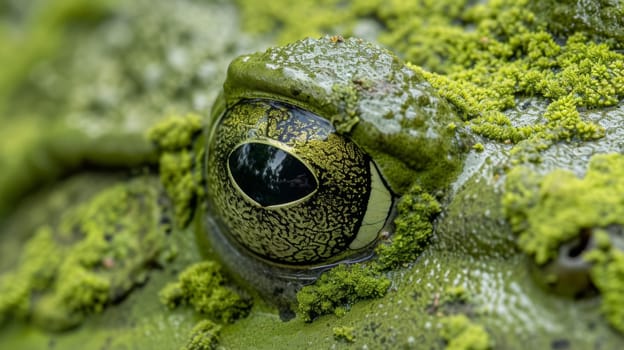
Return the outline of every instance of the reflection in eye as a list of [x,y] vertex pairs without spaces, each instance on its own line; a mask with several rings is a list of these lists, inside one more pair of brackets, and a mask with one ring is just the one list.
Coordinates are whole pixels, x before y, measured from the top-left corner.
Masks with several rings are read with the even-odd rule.
[[235,149],[229,156],[228,165],[232,177],[240,189],[249,197],[262,206],[271,206],[289,203],[305,197],[315,191],[319,187],[316,179],[309,168],[299,160],[285,151],[273,146],[262,143],[246,143]]

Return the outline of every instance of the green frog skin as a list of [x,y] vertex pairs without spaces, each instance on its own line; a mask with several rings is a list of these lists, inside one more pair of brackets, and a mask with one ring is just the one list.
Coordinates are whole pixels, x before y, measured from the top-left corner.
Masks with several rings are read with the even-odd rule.
[[[460,131],[447,127],[461,122],[451,109],[421,77],[405,66],[390,52],[362,40],[324,37],[319,39],[307,39],[285,46],[237,58],[230,65],[222,94],[214,105],[205,135],[205,168],[208,203],[202,219],[209,243],[235,275],[242,275],[254,285],[274,284],[277,275],[292,280],[313,280],[318,272],[338,263],[359,261],[370,258],[380,234],[389,234],[394,200],[415,183],[429,189],[443,189],[459,167],[464,149]],[[269,280],[261,283],[256,276],[264,276]]]

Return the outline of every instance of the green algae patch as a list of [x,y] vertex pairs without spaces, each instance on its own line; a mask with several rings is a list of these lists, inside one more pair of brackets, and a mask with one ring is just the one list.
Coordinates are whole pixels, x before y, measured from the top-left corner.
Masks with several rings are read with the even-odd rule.
[[562,243],[572,240],[579,235],[583,229],[600,228],[615,224],[624,224],[624,180],[624,156],[616,154],[596,155],[591,159],[585,178],[579,179],[572,172],[557,169],[542,178],[523,167],[517,167],[511,170],[506,181],[506,190],[503,200],[504,209],[514,232],[518,233],[518,245],[526,253],[532,256],[538,264],[543,264],[556,257],[558,248]]
[[101,312],[109,305],[122,299],[135,287],[144,284],[148,277],[150,266],[162,264],[175,254],[173,247],[168,247],[166,241],[169,228],[166,224],[168,213],[157,205],[159,193],[154,183],[145,179],[137,179],[123,185],[117,185],[104,190],[90,200],[66,211],[55,226],[42,226],[27,243],[16,268],[0,276],[0,321],[15,318],[32,322],[46,329],[59,330],[71,328],[81,323],[87,315]]
[[319,316],[332,313],[338,316],[343,315],[350,308],[352,304],[360,300],[381,297],[385,295],[392,282],[372,269],[359,265],[346,265],[342,264],[322,274],[318,280],[313,284],[308,286],[304,286],[297,294],[297,299],[298,305],[297,309],[300,316],[305,322],[310,322]]
[[480,325],[473,322],[466,316],[462,314],[444,317],[440,320],[441,328],[440,333],[446,344],[445,350],[483,350],[492,349],[493,343],[485,329]]
[[612,326],[620,331],[624,331],[623,297],[624,285],[624,254],[621,234],[615,228],[624,226],[624,156],[617,154],[604,154],[592,157],[585,177],[581,179],[568,171],[558,169],[544,176],[540,176],[523,167],[516,167],[509,173],[503,198],[503,207],[513,229],[518,235],[517,244],[523,251],[534,259],[537,265],[543,265],[559,258],[561,246],[578,240],[580,251],[575,253],[592,264],[589,270],[591,281],[603,296],[601,310]]
[[355,329],[354,327],[344,326],[338,326],[332,328],[334,339],[335,339],[339,341],[343,341],[349,343],[353,343],[355,340],[356,335],[355,334]]
[[203,198],[203,179],[201,166],[204,151],[194,149],[194,141],[202,131],[201,117],[194,114],[189,114],[185,116],[172,115],[164,119],[152,127],[147,133],[147,137],[160,151],[159,171],[162,184],[173,202],[176,224],[183,228],[189,223],[193,215],[195,204]]
[[185,116],[179,116],[175,115],[167,117],[152,127],[147,133],[148,139],[157,145],[161,149],[167,151],[176,151],[180,149],[191,147],[194,139],[202,131],[202,124],[200,115],[190,114]]
[[620,47],[624,41],[624,5],[621,1],[601,0],[596,0],[584,3],[580,3],[574,0],[540,0],[538,1],[530,1],[529,6],[542,22],[547,23],[549,31],[561,36],[568,36],[579,31],[587,34],[592,40],[605,41]]
[[251,300],[243,296],[233,289],[227,286],[227,282],[219,264],[213,261],[204,261],[190,266],[180,273],[178,281],[170,283],[160,292],[161,301],[171,309],[183,304],[191,306],[199,313],[203,314],[214,320],[225,323],[230,323],[248,314],[251,307]]
[[433,232],[433,228],[432,221],[433,217],[441,211],[441,207],[438,201],[431,195],[423,190],[418,186],[414,186],[409,193],[401,197],[397,205],[398,216],[394,221],[395,231],[387,242],[381,242],[376,249],[377,256],[376,263],[376,268],[383,270],[393,269],[414,261],[426,247],[427,243]]
[[221,328],[221,326],[209,320],[202,320],[191,330],[188,342],[180,350],[214,350],[218,348],[219,340],[219,335]]
[[601,310],[611,325],[620,332],[624,333],[624,258],[623,243],[624,241],[622,236],[617,237],[618,241],[614,243],[609,234],[604,231],[598,230],[594,233],[596,242],[596,247],[584,255],[584,258],[593,264],[590,271],[591,278],[593,282],[600,291],[602,296]]

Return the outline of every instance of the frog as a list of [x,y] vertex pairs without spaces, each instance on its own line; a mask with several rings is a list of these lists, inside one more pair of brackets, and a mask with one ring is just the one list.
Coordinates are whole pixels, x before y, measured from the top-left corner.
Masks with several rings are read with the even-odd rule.
[[[196,208],[197,221],[185,229],[175,228],[168,236],[179,247],[178,256],[138,279],[138,285],[124,298],[115,299],[114,305],[105,303],[103,312],[90,314],[80,328],[66,333],[51,333],[30,327],[11,326],[0,335],[8,345],[68,348],[79,344],[88,347],[179,347],[186,335],[191,334],[190,344],[214,344],[217,331],[221,346],[234,348],[317,347],[418,348],[425,344],[432,347],[497,348],[541,348],[594,347],[619,348],[622,343],[622,335],[608,323],[600,311],[601,296],[593,294],[568,297],[541,285],[542,268],[517,246],[514,230],[508,222],[514,218],[504,213],[514,211],[528,217],[529,206],[514,207],[513,196],[504,207],[500,198],[505,193],[531,194],[520,198],[533,198],[532,194],[553,191],[544,183],[557,184],[557,179],[567,179],[618,167],[602,164],[588,165],[593,154],[619,151],[622,110],[621,104],[606,110],[583,110],[583,114],[607,125],[610,132],[603,138],[595,141],[559,142],[542,153],[543,162],[523,164],[530,170],[516,173],[517,182],[518,191],[510,184],[505,189],[512,145],[472,134],[458,120],[453,106],[441,101],[450,109],[446,126],[451,148],[459,146],[458,160],[451,172],[440,171],[428,176],[409,167],[395,166],[403,162],[403,157],[394,157],[392,151],[411,156],[401,143],[377,150],[378,142],[357,133],[359,123],[338,116],[330,122],[340,135],[348,135],[373,159],[396,202],[416,212],[420,203],[406,200],[413,182],[435,194],[443,210],[433,218],[433,236],[417,258],[400,264],[386,274],[393,282],[383,297],[351,304],[335,315],[321,315],[309,324],[297,319],[282,320],[272,306],[257,297],[249,316],[221,327],[204,320],[194,327],[198,316],[192,310],[181,308],[170,310],[159,303],[157,296],[163,285],[188,264],[219,254],[205,245],[217,224],[210,226],[208,200]],[[347,104],[341,107],[337,101],[348,101],[353,91],[364,92],[371,83],[359,80],[346,82],[355,89],[330,88],[330,106],[298,100],[295,90],[280,92],[280,86],[297,86],[296,74],[276,82],[268,92],[263,81],[249,89],[246,79],[263,70],[243,65],[247,53],[238,64],[245,77],[225,90],[213,107],[213,120],[238,104],[240,98],[249,94],[265,108],[269,100],[278,100],[278,110],[309,109],[317,116],[332,115],[331,108],[353,109]],[[514,122],[539,119],[548,106],[540,97],[519,97],[522,101],[506,112]],[[256,274],[263,261],[225,237],[228,246],[233,253],[236,269]],[[166,197],[162,189],[154,196],[155,176],[148,174],[149,197],[155,213],[166,212]],[[370,47],[368,43],[333,37],[305,41],[340,50],[344,42]],[[263,263],[275,271],[287,271],[292,282],[292,271],[315,270],[308,265],[295,267],[265,258]],[[575,251],[574,256],[562,256],[552,261],[565,264],[579,256],[579,242],[573,241],[562,245],[562,252]],[[597,228],[603,241],[619,235],[618,227]],[[469,134],[468,149],[454,138],[456,127]],[[193,146],[202,147],[208,143],[211,127],[206,127]],[[94,178],[87,175],[82,184],[71,193],[85,194]],[[379,238],[361,248],[366,251],[384,243],[384,231]],[[599,246],[608,253],[609,243],[580,244],[581,250]],[[352,265],[358,268],[374,260],[365,254],[363,260],[356,258]],[[546,177],[557,168],[569,169],[564,177]],[[428,97],[442,94],[444,89],[426,89]],[[587,288],[587,277],[583,275],[582,283],[574,286],[578,291]],[[75,185],[67,182],[58,184],[59,191]],[[314,62],[298,69],[308,72],[314,69]],[[236,256],[250,257],[251,268]],[[123,177],[106,181],[128,184]],[[157,223],[168,216],[147,217]],[[312,265],[334,264],[329,261],[314,261]],[[59,201],[59,194],[49,197],[51,202]],[[29,210],[22,210],[22,215],[34,217]],[[248,59],[263,57],[264,50]],[[43,207],[45,194],[36,201]],[[306,61],[295,52],[293,59]],[[24,340],[24,328],[31,335]],[[587,273],[587,265],[582,264],[583,274]],[[256,89],[264,93],[253,96]],[[273,48],[268,53],[285,49]],[[311,279],[324,279],[314,274]],[[107,259],[103,266],[112,266]],[[402,63],[395,66],[401,72]],[[69,196],[71,201],[81,196]]]
[[[414,186],[442,191],[458,171],[469,142],[462,128],[448,128],[461,122],[460,118],[421,76],[406,66],[393,54],[361,39],[326,36],[318,39],[310,38],[255,54],[239,56],[230,64],[222,93],[215,103],[200,142],[205,148],[204,164],[207,204],[201,219],[208,241],[231,274],[250,279],[252,287],[271,299],[293,300],[296,291],[331,266],[362,261],[372,257],[374,248],[382,235],[391,236],[396,201]],[[295,181],[304,185],[290,186]],[[275,173],[270,169],[285,169]]]

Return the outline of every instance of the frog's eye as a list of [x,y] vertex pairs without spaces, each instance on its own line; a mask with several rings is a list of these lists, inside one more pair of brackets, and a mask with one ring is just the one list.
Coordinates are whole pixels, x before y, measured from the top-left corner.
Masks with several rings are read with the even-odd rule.
[[314,266],[351,258],[369,249],[376,240],[388,217],[392,204],[392,196],[371,158],[349,139],[336,133],[334,127],[324,118],[295,106],[281,102],[265,100],[243,100],[225,111],[213,126],[207,148],[207,185],[210,210],[224,236],[240,249],[270,263],[292,266]]
[[318,181],[308,166],[301,160],[276,146],[258,142],[248,142],[237,147],[230,155],[228,161],[228,169],[232,180],[239,188],[242,194],[246,195],[254,202],[263,207],[283,205],[305,199],[316,191],[318,187]]

